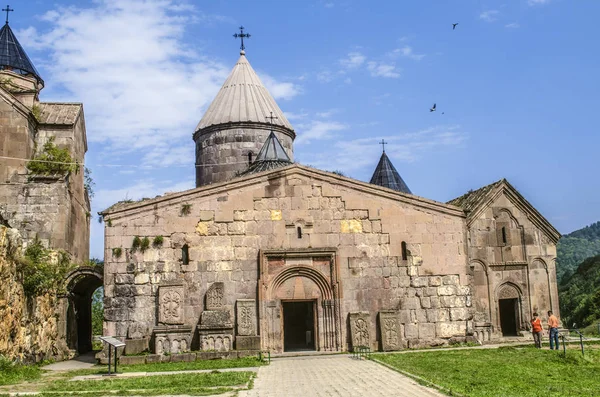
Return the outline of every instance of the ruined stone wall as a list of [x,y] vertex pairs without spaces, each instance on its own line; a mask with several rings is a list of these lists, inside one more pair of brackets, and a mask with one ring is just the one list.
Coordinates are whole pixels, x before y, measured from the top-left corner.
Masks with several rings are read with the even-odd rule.
[[[268,125],[250,125],[227,128],[195,134],[196,150],[196,187],[214,183],[228,181],[248,167],[248,153],[252,152],[254,160],[271,132]],[[291,160],[293,161],[293,145],[292,132],[274,125],[274,131]]]
[[20,282],[14,258],[16,253],[21,249],[21,237],[17,230],[5,227],[0,225],[0,276],[2,280],[0,284],[0,354],[13,359],[29,362],[35,362],[47,359],[54,359],[59,360],[68,357],[69,353],[65,341],[64,326],[59,319],[59,314],[63,309],[64,302],[51,294],[29,299],[24,295],[22,286]]
[[475,322],[480,324],[489,323],[498,336],[500,331],[499,299],[519,296],[519,326],[522,331],[528,329],[533,312],[538,312],[544,320],[547,311],[551,310],[558,315],[559,311],[555,261],[556,257],[556,246],[539,227],[534,224],[526,212],[526,203],[520,203],[503,193],[470,223],[469,230],[469,255],[473,278],[474,290]]
[[[159,320],[156,315],[162,308],[156,297],[161,286],[177,285],[183,289],[182,325],[196,327],[203,312],[206,292],[215,281],[224,284],[223,308],[235,318],[233,310],[238,299],[257,299],[262,317],[261,336],[264,347],[280,351],[280,345],[265,343],[266,334],[281,326],[279,315],[266,308],[277,308],[281,296],[316,298],[318,305],[338,305],[328,331],[335,333],[342,343],[336,349],[347,350],[353,343],[349,334],[351,313],[367,312],[370,345],[377,349],[382,341],[378,316],[383,311],[392,311],[401,324],[401,345],[405,347],[446,343],[452,339],[463,340],[470,334],[471,302],[466,251],[464,214],[456,209],[413,196],[403,196],[394,192],[330,174],[294,166],[276,176],[244,178],[238,183],[215,185],[168,198],[151,200],[141,208],[132,204],[122,212],[109,212],[105,217],[105,334],[127,337],[134,328],[136,335],[150,337]],[[286,261],[279,268],[275,257],[271,280],[260,267],[259,252],[278,250],[305,257]],[[310,274],[326,274],[319,254],[322,249],[334,250],[333,269],[316,284],[314,295],[310,290],[315,282]],[[145,252],[131,250],[133,240],[136,236],[149,238],[151,243],[157,235],[164,237],[161,247],[150,246]],[[289,268],[310,272],[279,283],[277,277]],[[182,255],[184,245],[188,247],[189,263]],[[402,242],[406,243],[406,257],[403,257]],[[190,214],[182,213],[185,204]]]

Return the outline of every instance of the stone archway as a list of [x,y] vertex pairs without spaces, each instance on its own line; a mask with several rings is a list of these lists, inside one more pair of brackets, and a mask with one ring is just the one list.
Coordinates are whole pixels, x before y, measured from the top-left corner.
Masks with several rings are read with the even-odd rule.
[[[341,347],[341,330],[339,316],[340,311],[338,295],[339,287],[334,252],[297,251],[293,252],[269,251],[261,254],[261,276],[259,285],[261,344],[263,348],[279,352],[285,351],[290,343],[290,334],[296,334],[296,338],[303,338],[302,332],[306,333],[306,347],[319,351],[339,351]],[[290,329],[290,321],[294,324],[295,329]]]
[[65,279],[65,284],[67,292],[66,323],[66,339],[68,347],[80,354],[86,353],[92,350],[92,296],[96,289],[103,286],[103,272],[101,267],[82,267],[71,272]]

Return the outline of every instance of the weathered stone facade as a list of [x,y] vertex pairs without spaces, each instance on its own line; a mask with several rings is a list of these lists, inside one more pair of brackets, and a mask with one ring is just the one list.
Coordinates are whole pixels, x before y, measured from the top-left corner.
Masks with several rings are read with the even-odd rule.
[[[103,213],[112,223],[106,227],[105,248],[105,333],[125,337],[131,324],[143,324],[149,338],[162,321],[156,314],[163,286],[178,284],[186,291],[175,312],[182,309],[184,325],[193,328],[201,325],[213,296],[210,290],[215,283],[223,283],[221,310],[228,312],[237,330],[235,337],[244,336],[240,329],[241,314],[235,308],[238,301],[257,300],[259,309],[255,316],[262,347],[277,351],[285,350],[282,320],[285,301],[314,301],[315,319],[315,349],[336,351],[352,349],[352,339],[348,331],[351,313],[365,312],[371,349],[380,348],[383,331],[377,326],[378,316],[391,311],[397,313],[401,347],[448,343],[454,340],[464,340],[473,334],[473,288],[466,237],[466,216],[459,208],[400,193],[297,165],[286,168],[138,203],[117,205]],[[163,247],[134,252],[131,248],[135,236],[150,238],[163,236]],[[190,215],[183,215],[180,208],[185,204],[191,206]],[[124,254],[117,258],[113,256],[113,248],[121,248]],[[199,342],[192,341],[191,349],[201,348]]]

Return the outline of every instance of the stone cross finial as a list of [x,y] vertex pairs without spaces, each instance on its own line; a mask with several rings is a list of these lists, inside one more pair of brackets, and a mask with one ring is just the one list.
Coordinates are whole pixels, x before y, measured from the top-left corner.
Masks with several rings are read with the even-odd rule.
[[13,12],[14,10],[13,8],[12,10],[8,4],[5,9],[2,9],[2,11],[6,12],[6,24],[10,23],[9,22],[9,12]]
[[239,27],[240,31],[240,34],[236,33],[232,36],[235,38],[240,38],[241,40],[241,45],[240,50],[243,51],[245,50],[244,42],[244,38],[250,38],[251,36],[250,34],[246,33],[244,33],[244,28],[245,27],[241,26]]
[[389,143],[385,142],[382,138],[382,141],[378,143],[381,144],[383,148],[383,152],[385,153],[385,145]]

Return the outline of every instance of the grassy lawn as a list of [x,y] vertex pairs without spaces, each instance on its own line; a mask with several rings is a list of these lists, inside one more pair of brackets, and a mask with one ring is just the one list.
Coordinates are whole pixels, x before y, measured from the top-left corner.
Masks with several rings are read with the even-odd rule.
[[118,391],[118,395],[142,395],[146,396],[175,394],[200,395],[216,394],[234,390],[233,386],[242,387],[254,377],[254,373],[246,371],[242,372],[220,372],[216,371],[209,373],[176,374],[172,375],[128,378],[108,378],[100,380],[74,381],[60,380],[47,385],[40,391],[45,392],[75,392],[75,396],[80,394],[88,396],[87,392],[101,392]]
[[450,390],[471,397],[492,397],[581,396],[600,396],[600,349],[598,345],[586,345],[586,356],[582,358],[578,345],[571,345],[567,351],[567,357],[563,359],[562,352],[539,350],[530,347],[520,348],[505,347],[498,349],[445,351],[380,355],[376,359],[401,370],[411,373]]
[[[257,367],[266,364],[255,357],[243,357],[245,358],[233,359],[201,360],[191,362],[159,363],[128,365],[124,365],[118,366],[118,372],[152,372],[169,371],[192,370],[206,370],[230,368]],[[104,371],[107,369],[104,366]]]
[[28,365],[14,364],[7,359],[0,357],[0,385],[7,385],[27,381],[35,380],[40,378],[42,372],[39,366],[35,365]]

